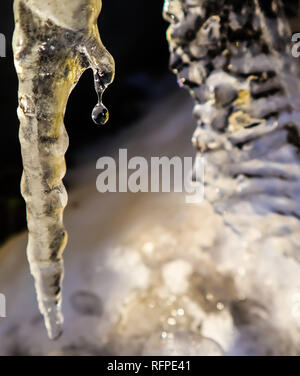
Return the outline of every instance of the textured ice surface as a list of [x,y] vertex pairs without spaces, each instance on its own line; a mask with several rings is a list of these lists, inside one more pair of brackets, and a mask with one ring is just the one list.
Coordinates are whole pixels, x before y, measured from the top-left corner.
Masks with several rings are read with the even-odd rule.
[[113,80],[114,64],[112,58],[102,45],[97,26],[97,20],[101,7],[101,0],[15,0],[14,5],[16,27],[14,37],[14,46],[15,64],[19,79],[19,103],[18,114],[20,121],[20,138],[24,170],[22,181],[22,193],[26,201],[29,236],[27,251],[31,272],[34,277],[40,310],[44,317],[49,336],[56,339],[60,334],[63,318],[61,312],[61,284],[63,277],[63,265],[62,254],[67,242],[67,234],[63,224],[63,211],[67,203],[67,194],[62,182],[66,170],[64,155],[68,146],[68,138],[63,122],[68,97],[82,74],[88,68],[92,68],[94,72],[96,89],[99,101],[93,113],[93,119],[96,123],[104,124],[108,118],[108,112],[102,104],[102,94],[107,85]]
[[[194,147],[205,157],[206,163],[205,183],[206,187],[206,197],[224,218],[227,224],[231,226],[245,239],[251,231],[256,231],[262,237],[268,237],[257,224],[257,220],[268,222],[271,229],[276,229],[290,217],[300,218],[300,160],[299,156],[300,140],[300,79],[298,61],[292,57],[290,44],[292,32],[287,16],[289,5],[283,6],[281,2],[276,0],[267,2],[257,0],[247,2],[191,0],[169,0],[165,2],[164,12],[165,18],[170,21],[171,25],[167,33],[171,52],[171,67],[178,77],[179,84],[188,88],[195,101],[194,114],[199,124],[193,137]],[[287,235],[293,244],[288,252],[297,258],[300,244],[291,240],[293,236]],[[268,219],[271,213],[279,214],[277,218]],[[248,221],[243,217],[248,214]]]

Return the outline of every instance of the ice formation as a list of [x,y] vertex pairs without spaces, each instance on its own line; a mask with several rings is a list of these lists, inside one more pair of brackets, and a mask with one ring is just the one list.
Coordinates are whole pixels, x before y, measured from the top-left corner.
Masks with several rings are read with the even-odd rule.
[[[299,354],[299,286],[297,278],[299,266],[300,236],[300,94],[300,76],[298,60],[292,56],[292,33],[297,31],[299,2],[264,1],[254,0],[243,2],[232,0],[165,0],[164,16],[171,24],[167,33],[171,55],[170,66],[177,75],[179,85],[188,89],[195,101],[194,114],[199,124],[191,140],[199,153],[206,158],[205,191],[206,198],[223,219],[227,229],[227,235],[210,250],[210,255],[221,275],[231,275],[241,300],[231,301],[230,316],[223,321],[220,333],[225,331],[226,323],[231,322],[238,331],[234,346],[222,343],[212,331],[213,315],[209,315],[202,324],[201,335],[214,338],[225,350],[225,354]],[[211,274],[210,281],[215,279]]]
[[[300,161],[299,157],[300,137],[300,86],[298,61],[292,57],[291,37],[292,33],[288,16],[296,12],[298,3],[283,5],[280,0],[265,1],[255,0],[246,2],[201,0],[165,0],[164,15],[171,25],[167,32],[171,54],[171,67],[178,77],[179,84],[188,88],[196,102],[194,113],[198,121],[198,126],[192,140],[199,153],[204,154],[207,163],[205,177],[206,197],[234,230],[245,237],[251,227],[251,219],[255,222],[257,217],[267,219],[270,213],[278,214],[270,223],[271,228],[279,227],[287,217],[300,219]],[[291,252],[297,258],[300,244],[292,241]],[[257,225],[252,225],[260,232],[260,236],[264,237]],[[244,220],[246,215],[251,215],[248,220]],[[299,226],[296,231],[299,235]]]
[[111,83],[114,73],[114,61],[102,44],[97,27],[97,19],[101,9],[101,0],[14,0],[15,23],[14,46],[15,64],[19,80],[19,103],[18,114],[20,121],[20,138],[24,170],[21,187],[27,206],[27,216],[29,235],[27,251],[31,272],[34,277],[40,310],[44,317],[47,330],[50,338],[57,338],[61,335],[63,319],[61,311],[61,285],[63,277],[63,265],[62,254],[67,242],[67,234],[63,224],[63,211],[67,203],[67,194],[62,182],[66,170],[64,155],[68,146],[68,138],[63,122],[68,97],[84,71],[89,68],[93,69],[99,102],[92,113],[93,120],[98,124],[104,124],[108,118],[108,112],[102,103],[102,94],[107,85]]
[[[114,307],[121,310],[121,318],[112,329],[108,345],[104,342],[103,317],[95,339],[115,354],[173,354],[186,352],[194,354],[298,354],[300,329],[299,310],[300,287],[298,283],[300,234],[299,227],[299,91],[298,68],[290,53],[291,30],[284,14],[291,15],[290,10],[280,8],[280,1],[263,1],[166,0],[165,17],[172,23],[168,32],[172,67],[178,75],[180,85],[188,87],[196,101],[195,112],[199,124],[193,139],[199,153],[204,153],[206,160],[206,196],[228,225],[224,233],[208,211],[185,208],[175,222],[176,202],[171,202],[172,213],[162,209],[165,199],[158,205],[157,214],[137,227],[136,217],[147,218],[145,208],[132,219],[132,231],[123,243],[119,239],[114,252],[108,247],[105,255],[97,251],[87,267],[94,283],[88,282],[85,289],[90,292],[72,295],[74,309],[82,314],[95,313],[95,320],[77,321],[79,333],[91,342],[98,323],[102,308],[90,293],[91,285],[101,296],[107,321],[112,320]],[[69,93],[83,71],[90,66],[94,69],[100,104],[102,90],[111,79],[112,61],[100,43],[94,22],[99,11],[97,7],[79,9],[80,1],[51,2],[17,0],[15,4],[17,30],[15,36],[16,65],[20,79],[20,131],[24,164],[23,190],[28,206],[29,243],[28,252],[32,272],[36,279],[40,305],[52,338],[59,335],[61,320],[59,307],[62,272],[61,256],[65,234],[62,224],[62,212],[66,202],[66,194],[61,182],[64,171],[64,155],[67,137],[63,125],[63,114]],[[102,124],[107,118],[107,111],[98,104],[93,113],[93,120]],[[107,267],[104,273],[90,273],[91,268],[100,268]],[[79,248],[77,257],[81,266],[84,257]],[[86,209],[86,213],[96,206],[94,201]],[[89,350],[84,341],[80,349]],[[131,299],[126,299],[129,289]]]

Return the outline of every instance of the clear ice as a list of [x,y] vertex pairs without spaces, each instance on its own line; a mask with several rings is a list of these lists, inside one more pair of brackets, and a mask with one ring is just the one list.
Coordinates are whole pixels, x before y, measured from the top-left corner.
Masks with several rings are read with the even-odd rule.
[[31,271],[34,278],[40,310],[44,317],[49,337],[55,339],[61,335],[63,320],[61,309],[61,286],[63,278],[63,262],[62,255],[67,242],[67,233],[63,224],[63,211],[67,203],[67,193],[62,182],[66,169],[64,156],[68,146],[68,138],[63,121],[68,98],[83,72],[89,68],[93,68],[96,88],[99,101],[92,115],[94,121],[99,124],[104,124],[108,118],[108,112],[102,103],[102,93],[114,78],[114,61],[101,42],[97,25],[97,20],[102,4],[101,0],[15,0],[14,5],[15,22],[14,49],[15,64],[19,80],[19,101],[18,114],[20,122],[20,138],[24,170],[21,185],[21,189],[27,205],[27,218],[29,234],[27,253]]

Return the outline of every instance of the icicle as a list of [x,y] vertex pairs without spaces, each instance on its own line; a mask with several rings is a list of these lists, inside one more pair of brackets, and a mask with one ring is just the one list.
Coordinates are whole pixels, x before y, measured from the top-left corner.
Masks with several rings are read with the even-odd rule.
[[[61,285],[63,277],[63,265],[62,254],[67,242],[67,234],[63,224],[63,211],[67,203],[67,194],[62,182],[66,170],[64,155],[68,146],[68,137],[63,123],[64,115],[69,95],[84,71],[88,68],[92,68],[95,76],[95,86],[99,95],[99,104],[104,89],[112,81],[114,73],[114,61],[101,42],[96,22],[101,9],[101,0],[15,0],[14,5],[15,20],[14,47],[15,64],[19,79],[19,103],[18,114],[20,121],[20,138],[24,170],[21,187],[27,206],[27,217],[29,233],[27,253],[32,275],[34,276],[40,311],[43,315],[50,339],[58,338],[61,334],[63,321],[61,310]],[[108,117],[108,111],[103,107],[98,105],[93,114],[93,119],[99,123],[104,124]]]

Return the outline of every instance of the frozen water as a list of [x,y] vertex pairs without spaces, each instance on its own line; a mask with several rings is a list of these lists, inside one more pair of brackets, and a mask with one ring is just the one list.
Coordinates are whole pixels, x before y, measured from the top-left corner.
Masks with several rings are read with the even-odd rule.
[[27,253],[31,271],[34,278],[40,310],[45,319],[45,324],[50,338],[58,338],[62,331],[63,317],[61,311],[61,292],[63,276],[63,267],[62,254],[67,242],[67,233],[63,224],[63,212],[67,202],[67,194],[62,182],[66,169],[64,155],[68,146],[68,138],[63,122],[68,97],[86,68],[92,68],[94,72],[95,86],[98,96],[98,104],[93,113],[93,121],[103,124],[108,120],[108,112],[102,103],[102,93],[113,79],[114,71],[113,59],[105,49],[101,42],[96,22],[102,6],[101,0],[29,0],[15,0],[14,7],[16,26],[14,36],[14,50],[15,64],[19,79],[19,103],[18,114],[20,121],[20,138],[24,171],[22,179],[22,191],[27,207],[27,218],[29,234]]

